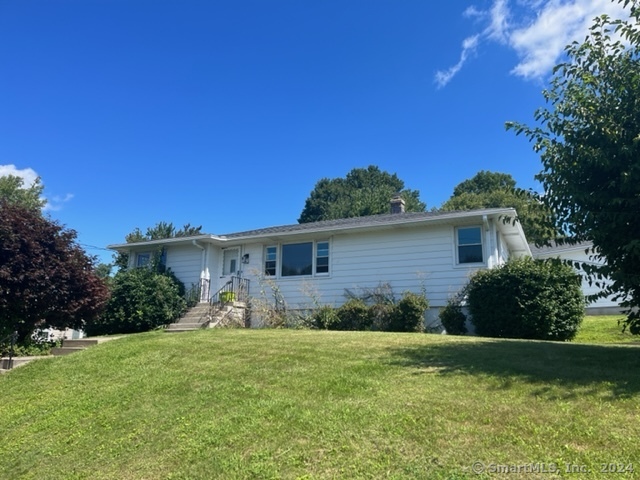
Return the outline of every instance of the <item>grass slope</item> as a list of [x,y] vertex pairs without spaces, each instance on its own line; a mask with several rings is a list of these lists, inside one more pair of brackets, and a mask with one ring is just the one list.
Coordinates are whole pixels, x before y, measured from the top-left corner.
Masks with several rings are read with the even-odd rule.
[[[0,477],[15,479],[82,479],[339,478],[483,478],[470,470],[475,461],[508,465],[557,464],[562,475],[539,474],[540,479],[564,476],[565,463],[577,465],[584,470],[578,478],[607,478],[601,464],[632,465],[639,471],[640,351],[635,346],[603,346],[449,337],[436,335],[275,330],[208,330],[174,335],[159,332],[136,335],[105,343],[69,357],[39,360],[0,377],[3,396],[0,408]],[[523,470],[507,478],[537,478]],[[626,472],[615,478],[633,478],[636,474]]]
[[584,318],[574,342],[585,343],[614,344],[614,343],[635,344],[640,345],[640,336],[631,334],[628,330],[624,332],[622,330],[622,322],[626,317],[623,315],[610,315],[608,316],[587,316]]

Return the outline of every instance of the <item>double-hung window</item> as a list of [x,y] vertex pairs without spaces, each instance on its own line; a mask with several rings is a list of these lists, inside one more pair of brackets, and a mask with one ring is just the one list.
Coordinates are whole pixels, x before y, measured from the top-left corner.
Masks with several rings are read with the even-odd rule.
[[264,271],[266,275],[273,276],[277,275],[283,277],[302,276],[329,275],[330,246],[328,241],[320,241],[318,242],[305,242],[284,244],[279,246],[269,246],[265,248],[265,260]]
[[328,241],[316,242],[315,274],[320,275],[329,273],[329,243]]
[[151,253],[149,252],[146,252],[142,253],[138,253],[136,256],[136,267],[143,267],[147,266],[150,262],[151,258]]
[[477,263],[484,263],[482,236],[482,228],[479,226],[475,227],[458,227],[456,231],[457,249],[458,264]]
[[146,267],[152,265],[152,258],[155,266],[156,263],[162,266],[166,266],[166,248],[161,248],[160,250],[153,252],[142,252],[136,254],[135,265],[137,267]]
[[265,254],[265,275],[271,276],[275,276],[277,271],[277,246],[270,246],[266,247]]

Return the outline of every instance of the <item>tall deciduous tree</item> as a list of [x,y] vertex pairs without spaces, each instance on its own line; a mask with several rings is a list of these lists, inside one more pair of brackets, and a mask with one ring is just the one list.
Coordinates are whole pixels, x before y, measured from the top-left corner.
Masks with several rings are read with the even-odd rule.
[[543,244],[557,236],[555,230],[551,224],[551,216],[548,209],[544,206],[536,195],[528,191],[516,188],[516,182],[510,174],[482,170],[473,177],[462,182],[455,187],[452,196],[442,204],[441,209],[446,211],[479,209],[484,208],[499,208],[508,207],[515,208],[520,223],[528,240],[537,244]]
[[38,210],[0,199],[0,336],[17,330],[21,339],[25,340],[34,329],[42,327],[67,328],[82,328],[84,322],[98,315],[108,299],[108,291],[104,282],[95,274],[93,261],[76,243],[76,232],[64,228],[55,222],[42,216]]
[[406,189],[404,183],[397,175],[382,171],[376,166],[352,169],[345,178],[321,179],[317,183],[307,199],[298,221],[302,223],[388,213],[392,196],[396,193],[400,193],[405,202],[405,209],[409,212],[415,212],[424,211],[427,205],[419,199],[419,191]]
[[640,306],[640,200],[640,13],[635,2],[623,1],[631,6],[631,17],[629,21],[612,20],[604,16],[596,19],[585,42],[570,44],[566,50],[568,60],[555,68],[550,88],[543,93],[548,106],[536,111],[537,126],[531,127],[518,123],[508,123],[507,127],[533,141],[535,151],[540,153],[543,169],[536,177],[545,187],[544,201],[555,214],[558,227],[576,242],[588,240],[593,242],[595,256],[606,259],[606,266],[590,268],[595,277],[606,275],[614,281],[602,294],[617,293],[629,311],[626,323],[632,333],[640,334],[640,313],[630,308]]
[[466,194],[476,194],[480,195],[497,190],[513,190],[516,186],[516,182],[510,174],[481,170],[473,177],[462,182],[455,187],[452,196],[457,197]]
[[24,186],[24,179],[20,177],[12,175],[0,176],[0,199],[12,204],[17,204],[27,208],[40,211],[47,201],[42,197],[44,187],[41,183],[40,178],[37,178],[33,184],[29,186]]

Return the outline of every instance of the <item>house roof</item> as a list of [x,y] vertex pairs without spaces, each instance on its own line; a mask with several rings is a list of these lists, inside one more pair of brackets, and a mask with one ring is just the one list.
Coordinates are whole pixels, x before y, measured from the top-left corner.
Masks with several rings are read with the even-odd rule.
[[542,256],[554,255],[570,251],[576,251],[580,250],[583,251],[593,246],[592,241],[585,241],[571,244],[569,243],[559,243],[552,240],[551,245],[538,247],[534,244],[529,245],[532,255],[535,258]]
[[[217,244],[222,246],[255,241],[280,241],[319,234],[376,231],[386,229],[393,229],[432,224],[441,224],[462,225],[482,222],[484,217],[496,219],[517,217],[513,208],[493,208],[467,211],[399,213],[395,214],[384,214],[297,224],[284,225],[219,235],[207,234],[188,237],[181,237],[140,242],[108,245],[109,249],[125,251],[149,246],[200,242]],[[522,229],[519,223],[498,221],[497,224],[512,251],[518,255],[530,255],[531,253]]]

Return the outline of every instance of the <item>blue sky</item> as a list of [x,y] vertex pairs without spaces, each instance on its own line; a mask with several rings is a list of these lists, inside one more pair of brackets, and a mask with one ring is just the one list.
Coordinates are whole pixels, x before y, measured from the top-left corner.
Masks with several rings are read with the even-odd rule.
[[404,179],[407,188],[419,190],[429,209],[444,202],[457,184],[483,169],[511,173],[520,187],[540,189],[533,179],[541,164],[526,140],[504,130],[504,122],[514,120],[532,124],[534,111],[543,104],[542,92],[564,45],[584,35],[592,17],[603,12],[619,17],[618,5],[607,0],[489,0],[444,2],[421,0],[258,0],[253,1],[183,0],[0,0],[0,174],[19,174],[29,181],[39,175],[45,186],[48,215],[76,231],[87,252],[109,262],[111,254],[97,247],[120,242],[137,226],[144,230],[160,221],[203,226],[203,232],[221,234],[268,226],[295,223],[311,190],[319,179],[341,177],[353,168],[375,165]]

